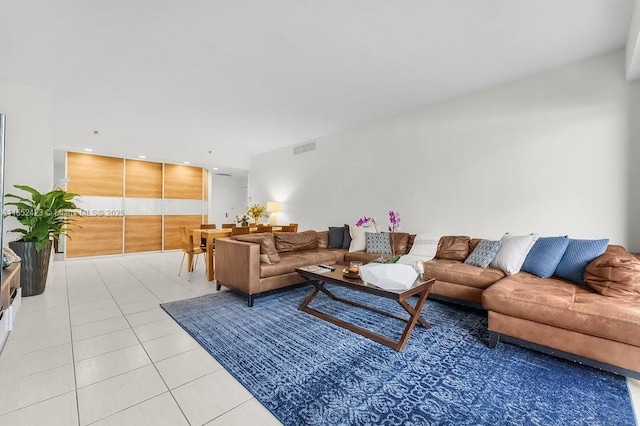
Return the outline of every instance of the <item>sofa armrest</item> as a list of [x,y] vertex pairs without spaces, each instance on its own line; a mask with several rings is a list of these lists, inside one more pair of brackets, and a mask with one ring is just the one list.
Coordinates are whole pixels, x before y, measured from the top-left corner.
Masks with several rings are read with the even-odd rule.
[[215,258],[215,277],[218,283],[228,287],[236,289],[250,295],[259,292],[260,284],[260,245],[248,242],[238,241],[228,238],[216,239]]

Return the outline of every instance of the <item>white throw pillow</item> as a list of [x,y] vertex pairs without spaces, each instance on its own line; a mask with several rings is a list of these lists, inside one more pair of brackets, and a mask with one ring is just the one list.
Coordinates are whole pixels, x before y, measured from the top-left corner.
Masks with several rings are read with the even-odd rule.
[[424,234],[417,234],[411,249],[408,254],[410,255],[424,257],[428,259],[434,258],[437,251],[437,246],[440,238],[432,238]]
[[501,269],[508,275],[513,275],[519,272],[524,262],[526,257],[538,238],[537,234],[524,235],[520,236],[512,235],[507,233],[501,238],[502,244],[495,258],[491,263],[492,267]]
[[349,228],[350,235],[352,239],[351,244],[350,242],[349,252],[362,251],[366,250],[366,232],[375,232],[373,226],[365,227],[358,227],[354,225],[350,225]]

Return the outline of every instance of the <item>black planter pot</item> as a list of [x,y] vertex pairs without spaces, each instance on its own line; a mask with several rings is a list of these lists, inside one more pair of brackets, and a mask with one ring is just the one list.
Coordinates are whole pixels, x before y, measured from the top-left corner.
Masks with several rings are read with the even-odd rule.
[[50,259],[52,244],[51,240],[41,251],[36,251],[36,242],[31,242],[14,241],[9,243],[9,247],[21,258],[20,279],[20,283],[23,297],[37,295],[43,293],[45,289]]

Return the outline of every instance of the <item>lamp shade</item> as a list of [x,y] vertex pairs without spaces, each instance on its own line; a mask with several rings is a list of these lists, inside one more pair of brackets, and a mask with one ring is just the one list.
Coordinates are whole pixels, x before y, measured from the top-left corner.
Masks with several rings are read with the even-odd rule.
[[273,201],[269,201],[266,205],[266,211],[274,213],[281,212],[281,203]]

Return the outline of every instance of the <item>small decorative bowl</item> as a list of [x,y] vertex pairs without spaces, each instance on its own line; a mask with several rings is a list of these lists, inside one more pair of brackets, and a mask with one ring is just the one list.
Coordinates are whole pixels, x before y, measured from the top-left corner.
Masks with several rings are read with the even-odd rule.
[[360,276],[359,272],[354,272],[356,273],[349,271],[349,269],[348,268],[344,268],[343,271],[343,276],[347,278],[355,279],[359,279],[360,277]]

